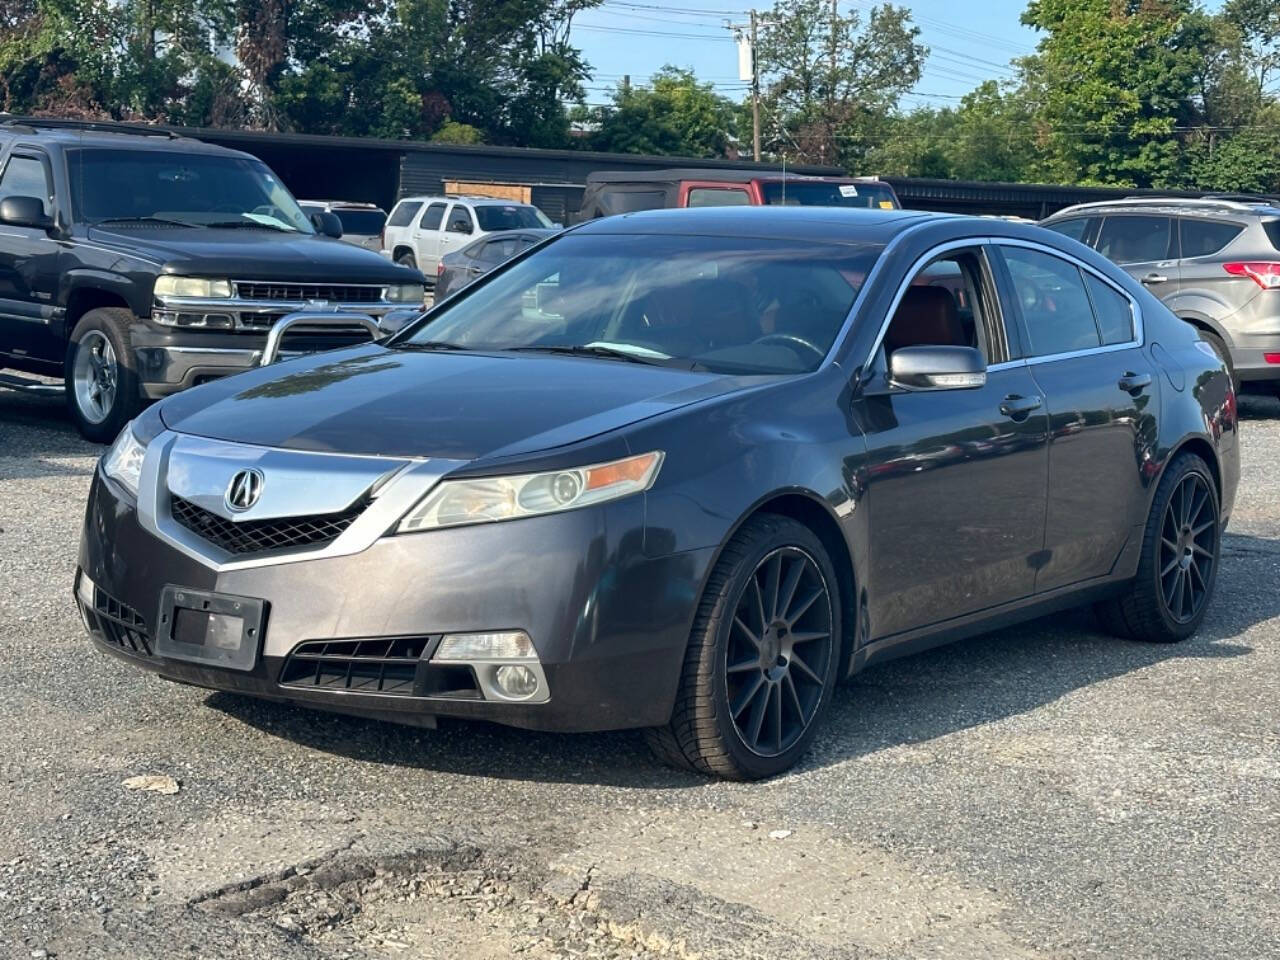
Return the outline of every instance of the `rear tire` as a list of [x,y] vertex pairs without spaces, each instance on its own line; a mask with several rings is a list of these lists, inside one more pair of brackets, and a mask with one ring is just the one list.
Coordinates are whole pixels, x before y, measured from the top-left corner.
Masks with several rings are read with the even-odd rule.
[[789,518],[762,514],[747,521],[727,545],[711,575],[694,622],[672,718],[668,725],[646,731],[646,739],[657,759],[671,765],[729,779],[754,780],[775,775],[791,767],[808,748],[832,697],[842,647],[840,597],[836,572],[824,547],[810,529]]
[[131,325],[138,321],[128,308],[104,307],[87,311],[76,325],[69,340],[64,367],[66,394],[70,416],[84,438],[96,443],[110,443],[143,406],[130,331]]
[[1195,454],[1182,453],[1168,466],[1157,489],[1145,530],[1137,575],[1127,594],[1097,604],[1095,610],[1105,630],[1117,636],[1143,641],[1168,643],[1186,640],[1198,630],[1206,614],[1216,581],[1221,538],[1220,504],[1213,476],[1204,460]]

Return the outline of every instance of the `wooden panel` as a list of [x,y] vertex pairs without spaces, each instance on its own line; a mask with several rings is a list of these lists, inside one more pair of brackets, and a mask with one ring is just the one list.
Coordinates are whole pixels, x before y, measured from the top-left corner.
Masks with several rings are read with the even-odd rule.
[[447,194],[481,196],[527,203],[531,203],[531,187],[526,185],[491,183],[483,183],[448,180],[444,180],[444,189]]

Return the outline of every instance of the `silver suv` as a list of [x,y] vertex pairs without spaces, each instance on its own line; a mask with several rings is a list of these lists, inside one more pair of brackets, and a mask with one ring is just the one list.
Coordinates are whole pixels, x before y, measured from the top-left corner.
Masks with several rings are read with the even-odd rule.
[[1224,358],[1237,383],[1253,383],[1280,392],[1280,206],[1252,197],[1219,196],[1200,199],[1138,198],[1083,204],[1064,209],[1042,222],[1043,226],[1089,245],[1127,270],[1180,317],[1200,329],[1202,337]]

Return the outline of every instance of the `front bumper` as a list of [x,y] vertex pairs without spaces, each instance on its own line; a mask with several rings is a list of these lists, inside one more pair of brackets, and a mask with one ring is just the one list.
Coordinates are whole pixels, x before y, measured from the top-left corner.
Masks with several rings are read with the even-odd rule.
[[[698,593],[714,551],[709,549],[655,558],[644,555],[644,498],[636,497],[599,507],[510,522],[383,538],[356,554],[218,570],[143,529],[132,500],[97,470],[92,484],[80,549],[80,567],[102,593],[105,614],[96,614],[77,598],[97,647],[171,680],[346,713],[429,725],[436,716],[482,719],[525,728],[562,731],[590,731],[659,725],[669,720]],[[251,671],[230,670],[155,655],[161,597],[166,585],[264,600],[268,610],[264,635]],[[433,676],[432,650],[442,634],[521,629],[532,638],[550,697],[543,703],[505,702],[458,694],[457,676]],[[424,663],[409,693],[391,694],[282,682],[282,673],[302,643],[421,637]],[[133,644],[122,623],[139,635]],[[114,610],[117,620],[99,619]]]

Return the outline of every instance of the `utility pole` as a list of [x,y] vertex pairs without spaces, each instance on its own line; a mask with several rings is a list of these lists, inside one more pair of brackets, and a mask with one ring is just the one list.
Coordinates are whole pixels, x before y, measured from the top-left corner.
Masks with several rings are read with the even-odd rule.
[[751,84],[752,98],[753,133],[753,160],[757,163],[761,163],[760,95],[759,86],[759,72],[757,52],[758,34],[758,22],[756,10],[752,9],[750,13]]

